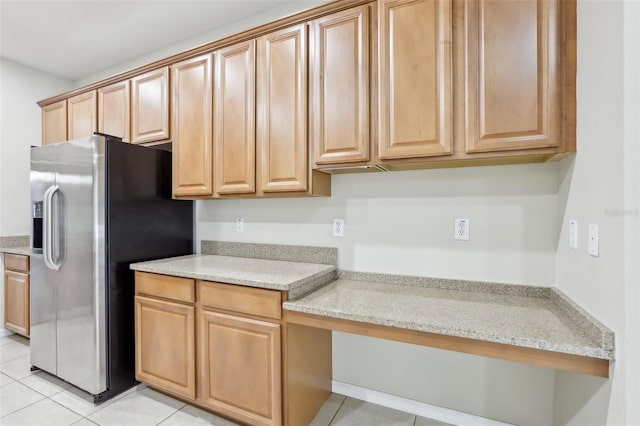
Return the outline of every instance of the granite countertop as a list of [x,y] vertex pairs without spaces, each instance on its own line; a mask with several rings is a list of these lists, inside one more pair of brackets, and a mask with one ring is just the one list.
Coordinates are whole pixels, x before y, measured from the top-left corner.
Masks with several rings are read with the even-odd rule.
[[0,237],[0,253],[6,253],[24,255],[28,256],[32,254],[29,244],[29,236],[22,235],[20,236],[8,236]]
[[5,253],[13,254],[30,256],[32,253],[30,247],[26,246],[27,247],[12,247],[6,248],[4,247],[0,248],[0,252]]
[[138,271],[227,283],[260,288],[288,291],[290,298],[298,297],[310,291],[335,279],[337,275],[336,266],[332,265],[226,256],[197,254],[131,264],[131,269]]
[[285,302],[284,309],[323,316],[499,343],[610,360],[614,359],[614,336],[612,332],[563,294],[554,288],[430,279],[417,277],[402,277],[386,276],[391,282],[385,282],[383,274],[346,273],[341,272],[341,278],[303,297]]

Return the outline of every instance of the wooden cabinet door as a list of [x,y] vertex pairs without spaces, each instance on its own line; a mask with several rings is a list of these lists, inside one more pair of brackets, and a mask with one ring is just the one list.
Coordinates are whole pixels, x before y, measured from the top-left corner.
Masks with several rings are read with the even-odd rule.
[[98,131],[104,133],[122,138],[124,142],[129,142],[131,138],[130,131],[130,81],[124,81],[101,88],[97,89],[98,99]]
[[314,164],[321,164],[365,161],[369,160],[369,130],[370,118],[369,95],[369,74],[370,70],[369,55],[369,5],[359,7],[336,13],[316,20],[310,23],[310,70],[310,97],[309,102],[311,133],[310,145],[314,151]]
[[173,123],[172,127],[173,157],[173,195],[177,197],[184,196],[209,196],[213,194],[213,183],[212,168],[213,164],[212,149],[212,119],[213,96],[212,89],[212,69],[213,61],[211,53],[172,65],[172,87]]
[[176,395],[191,399],[196,399],[195,354],[195,308],[192,306],[144,297],[135,296],[135,333],[136,355],[136,379],[142,381]]
[[215,51],[214,117],[214,184],[215,192],[221,194],[254,193],[255,189],[255,72],[256,61],[255,54],[255,41],[253,40]]
[[480,152],[552,147],[559,145],[559,116],[557,45],[557,16],[558,2],[554,0],[472,0],[465,2],[465,60],[466,64],[465,135],[467,152]]
[[136,77],[131,80],[131,100],[132,116],[131,143],[139,143],[169,139],[169,68],[165,67],[144,74]]
[[219,412],[251,425],[281,425],[281,366],[280,325],[208,311],[202,311],[199,326],[200,369],[202,378],[200,395],[201,403]]
[[96,92],[95,90],[72,97],[67,100],[68,138],[70,140],[91,136],[97,129],[97,113]]
[[66,141],[67,139],[67,100],[63,100],[53,104],[42,107],[42,145]]
[[380,36],[379,56],[379,158],[388,159],[420,157],[451,154],[452,150],[452,0],[382,0],[378,3]]
[[257,139],[258,155],[257,162],[259,191],[266,192],[306,191],[308,183],[307,118],[307,26],[302,24],[258,38],[257,50]]
[[4,275],[4,283],[5,313],[4,324],[6,328],[22,335],[28,337],[30,332],[29,328],[30,324],[29,311],[29,274],[9,270],[5,270]]

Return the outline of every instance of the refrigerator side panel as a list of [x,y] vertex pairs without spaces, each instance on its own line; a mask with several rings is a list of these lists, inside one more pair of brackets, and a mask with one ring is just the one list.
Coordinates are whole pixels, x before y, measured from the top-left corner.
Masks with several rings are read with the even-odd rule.
[[134,272],[128,267],[131,263],[150,259],[192,254],[193,205],[191,201],[172,200],[171,171],[171,156],[169,152],[112,141],[107,141],[108,218],[107,225],[109,311],[108,320],[109,326],[110,388],[112,395],[120,392],[135,384],[134,321]]
[[102,231],[96,228],[97,202],[105,194],[99,183],[99,170],[94,167],[101,162],[92,138],[67,142],[59,145],[58,166],[58,185],[60,189],[55,205],[57,241],[54,259],[59,268],[57,275],[57,360],[59,377],[95,395],[106,390],[106,372],[104,368],[104,320],[104,279],[96,262],[96,249],[100,249],[100,237],[94,237]]
[[[30,341],[31,365],[55,375],[57,374],[56,333],[56,273],[45,266],[42,253],[42,219],[34,219],[34,204],[40,210],[36,216],[41,216],[45,191],[56,184],[56,165],[57,147],[53,145],[31,149],[31,159],[30,184],[32,212],[32,239],[31,243],[32,253],[30,263]],[[35,234],[41,234],[34,244],[33,238]]]

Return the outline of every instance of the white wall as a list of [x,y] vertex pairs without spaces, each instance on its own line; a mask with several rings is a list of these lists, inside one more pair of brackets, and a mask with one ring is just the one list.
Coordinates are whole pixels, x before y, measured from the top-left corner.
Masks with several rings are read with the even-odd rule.
[[[556,183],[557,163],[527,165],[447,169],[369,174],[336,175],[332,176],[332,196],[328,198],[237,200],[218,200],[199,203],[196,238],[338,247],[339,268],[363,271],[483,280],[514,283],[552,285],[554,281],[554,263],[557,240]],[[453,240],[455,217],[470,218],[471,240],[467,242]],[[332,218],[345,218],[345,238],[334,238],[331,234]],[[245,233],[235,233],[235,216],[245,218]]]
[[[41,145],[41,113],[36,101],[70,89],[74,86],[71,81],[27,67],[0,56],[0,236],[23,235],[30,235],[29,178],[30,145]],[[4,290],[3,275],[0,273],[0,318],[4,318]],[[0,255],[0,270],[4,267]]]
[[3,57],[0,58],[0,186],[0,235],[26,235],[30,233],[29,202],[29,177],[30,145],[41,145],[41,111],[36,102],[45,98],[67,90],[73,87],[72,81],[45,73],[17,63]]
[[[565,160],[561,166],[561,188],[559,200],[562,227],[557,253],[556,278],[557,286],[616,332],[616,360],[610,381],[565,373],[557,373],[555,389],[556,399],[554,420],[558,424],[593,425],[640,425],[639,399],[640,373],[639,365],[640,315],[638,260],[640,200],[638,166],[640,158],[638,146],[640,107],[639,61],[640,57],[640,3],[631,1],[578,1],[578,76],[577,81],[578,113],[577,120],[578,154],[574,160]],[[589,223],[600,224],[600,256],[596,258],[587,255],[586,244],[587,227]],[[578,219],[580,226],[580,247],[577,251],[566,248],[568,219]]]

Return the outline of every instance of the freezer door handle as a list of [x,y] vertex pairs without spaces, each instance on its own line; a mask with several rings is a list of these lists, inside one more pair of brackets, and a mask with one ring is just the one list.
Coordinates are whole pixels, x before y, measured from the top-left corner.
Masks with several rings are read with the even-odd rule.
[[43,199],[43,226],[44,230],[43,235],[43,259],[46,266],[51,270],[58,271],[61,265],[55,263],[53,256],[53,198],[55,193],[59,191],[59,185],[52,185],[45,191]]

